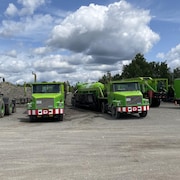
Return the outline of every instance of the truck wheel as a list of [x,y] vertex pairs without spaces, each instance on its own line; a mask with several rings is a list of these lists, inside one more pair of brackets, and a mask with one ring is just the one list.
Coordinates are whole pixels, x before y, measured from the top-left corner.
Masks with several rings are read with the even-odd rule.
[[76,107],[75,106],[75,98],[72,98],[71,101],[72,106]]
[[153,107],[159,107],[161,102],[160,99],[158,99],[152,98],[152,100],[150,106]]
[[147,115],[147,111],[143,111],[142,113],[139,113],[139,116],[142,117],[146,117]]
[[75,98],[72,98],[71,103],[73,107],[77,107],[77,103]]
[[120,111],[119,113],[116,109],[116,107],[112,107],[111,113],[113,118],[117,119],[120,118]]
[[155,103],[154,101],[154,107],[159,107],[160,105],[160,101],[161,103],[160,99],[154,99]]
[[29,122],[34,122],[36,120],[36,116],[29,116]]
[[59,116],[55,118],[57,121],[63,121],[63,114],[60,114]]
[[105,103],[103,101],[101,104],[101,111],[102,113],[106,113]]
[[16,104],[13,104],[12,111],[12,113],[15,113],[16,111]]
[[4,117],[5,113],[5,106],[3,101],[1,101],[0,104],[0,118]]
[[10,101],[9,103],[5,105],[5,114],[7,115],[11,115],[13,110],[11,109],[13,109],[12,104]]
[[14,98],[12,101],[12,113],[15,113],[16,111],[16,100]]

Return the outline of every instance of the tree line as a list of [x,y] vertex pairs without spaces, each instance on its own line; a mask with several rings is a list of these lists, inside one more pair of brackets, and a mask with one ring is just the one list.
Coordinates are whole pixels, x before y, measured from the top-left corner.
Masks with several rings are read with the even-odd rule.
[[154,62],[156,61],[151,62],[147,62],[147,60],[145,59],[143,54],[138,53],[133,59],[131,63],[123,66],[122,73],[120,74],[116,74],[113,76],[112,77],[111,72],[107,72],[107,74],[104,74],[102,78],[99,79],[99,82],[106,83],[110,80],[118,80],[130,78],[141,77],[163,78],[167,78],[169,82],[169,84],[173,84],[172,83],[175,78],[180,78],[180,67],[175,68],[172,73],[166,62]]

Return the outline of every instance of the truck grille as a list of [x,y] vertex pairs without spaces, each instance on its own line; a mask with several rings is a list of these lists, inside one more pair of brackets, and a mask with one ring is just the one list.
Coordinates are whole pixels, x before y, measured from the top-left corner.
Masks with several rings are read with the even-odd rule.
[[142,104],[142,97],[140,96],[129,96],[127,97],[126,98],[126,104],[129,105],[133,105],[138,104],[136,105],[141,104]]
[[45,108],[44,109],[49,107],[53,107],[54,105],[54,99],[52,98],[40,98],[36,100],[36,105],[37,109],[41,108],[39,109],[43,108],[41,109]]

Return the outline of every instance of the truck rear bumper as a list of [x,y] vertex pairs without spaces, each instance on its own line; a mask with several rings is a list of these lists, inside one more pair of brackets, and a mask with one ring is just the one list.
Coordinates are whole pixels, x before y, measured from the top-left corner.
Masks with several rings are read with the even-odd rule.
[[56,109],[42,109],[28,110],[28,114],[29,116],[33,115],[38,116],[42,116],[49,115],[50,116],[60,114],[64,114],[64,109],[63,108],[60,108]]
[[135,112],[133,113],[139,112],[148,111],[149,110],[149,106],[148,105],[146,106],[132,106],[128,107],[130,106],[126,107],[117,107],[117,111],[120,112],[131,113]]

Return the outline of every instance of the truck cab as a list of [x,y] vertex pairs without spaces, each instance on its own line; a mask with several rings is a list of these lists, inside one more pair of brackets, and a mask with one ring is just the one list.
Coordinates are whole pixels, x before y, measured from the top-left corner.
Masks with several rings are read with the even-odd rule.
[[119,118],[122,113],[137,113],[141,116],[139,117],[145,117],[147,114],[148,109],[149,111],[149,100],[144,98],[143,99],[143,95],[140,89],[140,85],[139,82],[131,81],[133,82],[127,81],[129,82],[125,81],[121,80],[123,81],[114,81],[110,82],[106,85],[107,97],[108,110],[110,110],[113,117],[114,116],[115,118]]
[[63,121],[64,107],[65,96],[64,91],[64,83],[60,82],[45,82],[43,83],[33,83],[32,86],[32,95],[31,99],[32,99],[30,103],[28,103],[28,108],[27,106],[28,111],[28,115],[30,119],[30,121],[32,121],[39,118],[53,118],[59,121]]

